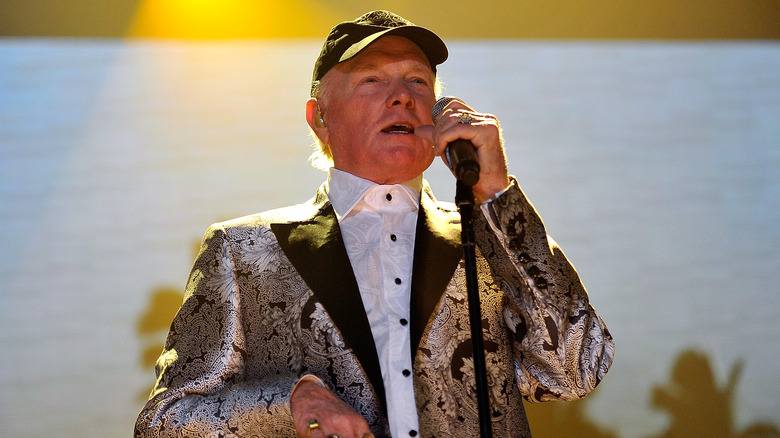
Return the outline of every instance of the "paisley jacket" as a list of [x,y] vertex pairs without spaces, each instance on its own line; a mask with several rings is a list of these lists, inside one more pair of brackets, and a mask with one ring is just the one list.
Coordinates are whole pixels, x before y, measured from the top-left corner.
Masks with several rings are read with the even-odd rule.
[[[324,186],[306,203],[212,225],[206,234],[188,282],[184,302],[173,322],[162,354],[157,362],[157,382],[136,423],[135,437],[296,437],[290,413],[289,394],[298,377],[307,372],[319,376],[332,391],[366,417],[376,437],[389,436],[384,405],[384,391],[376,349],[335,215]],[[485,210],[475,210],[479,284],[493,433],[498,437],[530,437],[522,401],[573,400],[585,396],[600,382],[612,363],[614,344],[608,330],[593,308],[573,266],[546,232],[538,214],[515,183]],[[460,217],[452,204],[436,201],[426,182],[423,190],[414,251],[410,328],[412,336],[415,394],[419,415],[420,437],[479,436],[464,269],[460,244]]]

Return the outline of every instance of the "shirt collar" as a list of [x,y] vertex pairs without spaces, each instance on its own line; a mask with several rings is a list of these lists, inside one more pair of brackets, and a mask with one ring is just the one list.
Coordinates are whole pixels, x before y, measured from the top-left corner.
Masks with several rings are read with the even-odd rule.
[[339,221],[351,212],[370,190],[381,187],[388,189],[397,188],[405,200],[415,212],[419,205],[423,183],[422,173],[413,179],[400,184],[388,185],[379,185],[373,182],[356,176],[350,173],[332,167],[328,170],[327,193]]

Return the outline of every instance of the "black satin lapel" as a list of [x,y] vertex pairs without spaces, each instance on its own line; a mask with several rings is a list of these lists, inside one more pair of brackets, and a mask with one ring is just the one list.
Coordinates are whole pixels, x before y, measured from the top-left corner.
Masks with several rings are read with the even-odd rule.
[[433,201],[427,200],[424,192],[418,219],[415,242],[410,313],[411,319],[410,323],[412,354],[413,360],[426,325],[446,288],[463,254],[460,236],[460,222],[459,215],[439,210]]
[[328,204],[320,213],[307,221],[271,224],[271,228],[285,254],[327,312],[342,335],[348,347],[350,347],[363,367],[386,412],[385,394],[377,352],[354,274],[340,232],[337,219],[332,207]]

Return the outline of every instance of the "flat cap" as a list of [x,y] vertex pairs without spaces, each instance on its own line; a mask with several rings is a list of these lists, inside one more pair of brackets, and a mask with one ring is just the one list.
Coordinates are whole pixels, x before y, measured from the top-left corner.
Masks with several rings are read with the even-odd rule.
[[367,13],[353,20],[340,23],[331,30],[315,63],[312,82],[319,81],[336,64],[349,60],[378,39],[387,35],[399,35],[407,38],[419,46],[428,59],[432,69],[436,72],[436,67],[447,59],[448,51],[444,42],[433,32],[425,28],[417,26],[402,17],[389,11],[378,10]]

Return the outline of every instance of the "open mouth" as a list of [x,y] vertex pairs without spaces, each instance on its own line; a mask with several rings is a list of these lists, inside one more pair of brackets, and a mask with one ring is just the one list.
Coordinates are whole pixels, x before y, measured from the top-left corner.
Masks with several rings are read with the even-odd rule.
[[400,134],[409,134],[414,132],[414,128],[410,125],[406,124],[393,124],[382,130],[382,132],[389,133]]

